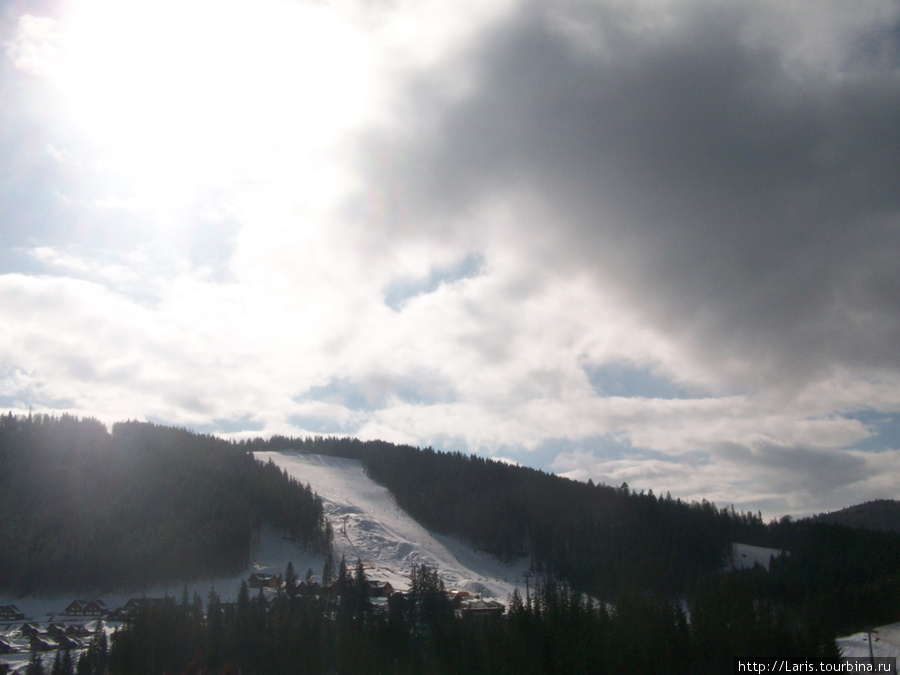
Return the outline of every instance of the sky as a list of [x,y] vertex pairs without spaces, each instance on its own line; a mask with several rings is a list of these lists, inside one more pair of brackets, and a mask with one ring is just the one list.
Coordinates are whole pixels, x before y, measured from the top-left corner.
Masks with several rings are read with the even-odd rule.
[[319,0],[9,1],[0,10],[0,410],[154,421],[234,438],[272,435],[349,435],[483,455],[568,476],[763,513],[764,518],[810,514],[900,494],[900,5],[896,1],[762,0]]

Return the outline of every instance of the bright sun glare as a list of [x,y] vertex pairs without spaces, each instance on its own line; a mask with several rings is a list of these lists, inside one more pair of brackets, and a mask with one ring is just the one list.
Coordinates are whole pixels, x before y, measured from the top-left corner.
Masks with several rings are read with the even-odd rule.
[[206,0],[167,0],[144,3],[124,3],[117,0],[88,0],[72,3],[61,20],[59,59],[53,74],[66,95],[69,119],[99,145],[104,156],[159,198],[161,191],[183,189],[199,182],[223,182],[239,177],[259,178],[302,170],[296,158],[313,153],[352,127],[365,103],[369,73],[365,47],[358,31],[325,5],[258,0],[251,2],[214,2]]

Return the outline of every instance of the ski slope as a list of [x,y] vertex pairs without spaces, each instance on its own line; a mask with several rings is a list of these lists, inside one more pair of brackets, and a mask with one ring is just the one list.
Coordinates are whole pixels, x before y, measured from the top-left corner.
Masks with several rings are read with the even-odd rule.
[[891,657],[900,663],[900,622],[874,628],[872,632],[872,643],[870,652],[869,634],[864,632],[838,638],[837,643],[844,657]]
[[[398,507],[388,490],[367,477],[360,463],[356,460],[291,452],[255,452],[258,461],[271,461],[304,484],[308,483],[323,501],[326,516],[334,528],[333,547],[336,565],[343,554],[350,568],[361,559],[370,579],[390,582],[395,589],[406,590],[412,566],[422,564],[437,568],[448,590],[466,591],[504,602],[517,586],[523,592],[528,565],[526,559],[510,566],[453,538],[430,532]],[[100,596],[110,608],[120,607],[131,597],[179,596],[185,588],[191,597],[195,591],[204,597],[213,588],[223,600],[234,600],[242,581],[255,571],[282,575],[289,560],[301,579],[309,568],[320,579],[324,558],[310,554],[281,533],[264,528],[250,569],[231,577],[192,581]],[[66,606],[77,595],[66,595],[16,597],[0,595],[0,604],[15,603],[30,622],[59,620]],[[877,628],[872,645],[874,656],[900,657],[900,627],[899,623]],[[736,544],[734,551],[740,563],[768,565],[769,556],[780,551]],[[845,656],[869,656],[868,636],[864,633],[838,638],[838,644]],[[22,622],[9,622],[0,626],[0,635],[13,632]],[[25,654],[2,658],[24,664]]]
[[[367,477],[359,460],[285,452],[261,452],[254,455],[259,461],[271,461],[304,484],[308,483],[323,501],[326,516],[334,529],[334,548],[337,561],[343,554],[349,567],[362,560],[369,578],[389,582],[396,588],[408,588],[408,576],[412,566],[424,564],[437,569],[447,588],[478,594],[505,602],[515,587],[526,589],[523,574],[527,572],[527,561],[507,565],[451,537],[441,536],[427,530],[397,506],[389,491]],[[318,577],[321,568],[313,569]],[[298,574],[303,574],[303,569],[297,568]]]
[[[451,537],[445,537],[429,532],[397,506],[387,489],[370,480],[357,460],[286,452],[263,452],[254,454],[259,461],[272,461],[304,484],[308,483],[322,499],[326,515],[334,529],[333,549],[336,567],[343,555],[351,569],[361,559],[370,579],[389,582],[396,590],[407,590],[412,566],[424,564],[437,569],[448,590],[466,591],[505,603],[516,586],[524,593],[527,562],[507,565]],[[233,576],[184,581],[113,593],[84,591],[73,593],[16,597],[10,594],[0,594],[0,604],[16,604],[29,621],[48,621],[64,616],[65,607],[76,597],[101,598],[110,609],[120,607],[133,597],[162,597],[166,595],[179,599],[185,589],[190,597],[198,592],[204,600],[213,589],[223,601],[235,601],[242,581],[255,572],[283,575],[288,562],[292,563],[298,576],[303,578],[309,569],[320,580],[325,558],[311,554],[282,533],[266,527],[261,533],[249,569]]]
[[733,569],[752,569],[757,563],[768,571],[771,557],[778,558],[786,552],[779,549],[762,547],[739,543],[733,543],[730,564]]

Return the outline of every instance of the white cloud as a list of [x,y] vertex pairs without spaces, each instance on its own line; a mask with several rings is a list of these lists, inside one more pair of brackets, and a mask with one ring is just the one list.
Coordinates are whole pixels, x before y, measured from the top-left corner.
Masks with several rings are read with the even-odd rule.
[[60,25],[54,18],[25,14],[18,18],[17,30],[13,38],[3,43],[8,58],[10,58],[16,67],[26,72],[43,76],[51,74],[58,65],[60,60]]
[[[524,462],[561,440],[576,444],[552,465],[570,475],[762,508],[772,515],[889,494],[898,486],[892,447],[875,454],[851,449],[878,436],[858,412],[900,413],[897,345],[897,164],[888,139],[897,127],[896,53],[887,37],[898,19],[892,3],[872,3],[864,11],[819,3],[561,2],[551,8],[528,2],[277,3],[119,3],[81,0],[55,18],[21,17],[5,54],[20,71],[48,76],[67,103],[46,122],[17,109],[39,132],[34,147],[54,160],[15,173],[24,228],[0,230],[0,250],[24,269],[0,276],[0,396],[19,408],[35,405],[115,420],[134,416],[205,427],[240,419],[271,434],[332,431],[404,442],[462,447]],[[610,364],[623,364],[685,393],[679,398],[602,395],[594,379]],[[388,289],[434,278],[397,304],[386,303]],[[35,204],[65,194],[49,228]],[[465,260],[479,260],[477,273],[448,274]],[[2,166],[24,166],[9,153]]]
[[761,510],[765,518],[779,517],[784,514],[809,515],[834,509],[836,505],[854,504],[895,494],[900,485],[900,471],[897,467],[898,450],[875,453],[853,451],[809,450],[793,447],[777,447],[754,452],[734,452],[734,448],[720,450],[679,461],[649,457],[639,452],[625,459],[603,459],[590,452],[562,452],[555,461],[554,470],[576,480],[591,480],[617,486],[626,483],[634,490],[652,490],[659,496],[671,491],[672,496],[689,501],[711,500],[720,507],[734,504],[736,508],[753,512]]

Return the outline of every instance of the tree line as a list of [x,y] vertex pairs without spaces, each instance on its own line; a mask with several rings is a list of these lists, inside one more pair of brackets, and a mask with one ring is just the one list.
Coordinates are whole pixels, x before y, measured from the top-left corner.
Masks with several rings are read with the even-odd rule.
[[519,674],[568,672],[691,673],[730,672],[734,656],[746,658],[776,655],[786,658],[807,659],[837,658],[836,644],[826,633],[797,621],[791,612],[766,602],[756,603],[736,577],[719,576],[682,602],[632,589],[621,592],[614,603],[602,603],[548,577],[527,590],[525,597],[514,591],[507,615],[472,617],[454,611],[436,568],[413,567],[408,594],[392,594],[384,611],[376,612],[366,596],[367,574],[359,561],[352,571],[342,562],[336,577],[337,594],[312,594],[310,585],[298,583],[290,566],[284,576],[286,582],[275,599],[251,595],[243,585],[235,603],[223,603],[212,590],[204,608],[199,596],[145,605],[112,635],[102,669],[88,671],[85,675],[157,675],[161,673],[215,673],[289,675],[296,673],[501,673]]
[[506,561],[527,556],[536,572],[597,597],[612,601],[625,589],[635,589],[665,597],[683,597],[719,577],[728,566],[733,541],[789,551],[772,562],[770,574],[733,574],[752,596],[787,609],[835,635],[900,619],[900,535],[845,527],[809,519],[795,521],[788,517],[764,523],[760,513],[741,512],[706,501],[692,502],[618,486],[579,482],[532,469],[456,452],[445,452],[377,441],[364,442],[353,438],[277,438],[248,441],[247,446],[262,450],[287,449],[359,459],[370,477],[388,488],[400,507],[430,529],[459,538]]
[[239,572],[249,564],[262,525],[282,528],[294,536],[300,545],[322,553],[330,546],[331,532],[318,496],[272,464],[264,465],[232,442],[179,429],[138,422],[116,423],[109,432],[98,420],[42,415],[0,415],[0,545],[0,590],[15,592],[138,589],[162,582],[205,578]]
[[[139,588],[158,583],[236,573],[248,565],[260,526],[266,524],[290,530],[301,544],[327,555],[332,534],[316,494],[274,466],[253,460],[253,451],[290,449],[359,459],[371,478],[387,486],[401,507],[427,527],[459,538],[502,559],[528,558],[545,588],[564,589],[572,612],[586,612],[584,602],[575,606],[572,593],[600,601],[587,613],[598,626],[627,626],[634,615],[681,638],[667,640],[696,659],[731,625],[733,648],[745,628],[758,644],[781,644],[793,649],[821,648],[836,634],[897,620],[900,603],[900,536],[802,520],[763,521],[760,515],[630,489],[569,480],[539,471],[466,455],[349,438],[257,439],[236,443],[183,430],[136,422],[116,423],[109,432],[98,420],[46,416],[20,417],[0,415],[0,541],[0,589],[16,591]],[[450,657],[433,655],[461,649],[479,663],[490,662],[490,649],[475,646],[481,636],[458,637],[473,629],[466,623],[431,624],[406,611],[400,598],[384,621],[374,618],[350,587],[340,597],[357,598],[340,615],[364,617],[337,634],[335,608],[289,597],[285,616],[266,608],[267,621],[313,654],[316,648],[299,637],[338,647],[316,663],[342,658],[347,640],[372,640],[368,659],[384,667],[382,645],[395,643],[400,672],[424,672],[422,663],[442,663]],[[760,569],[725,574],[731,542],[737,541],[790,551],[772,561],[770,573]],[[610,659],[628,639],[603,627],[601,645],[585,654]],[[202,629],[218,636],[228,625],[229,606],[222,605],[222,626],[190,602]],[[543,625],[528,591],[523,626]],[[442,616],[442,602],[431,596],[425,616]],[[742,609],[745,618],[730,617],[723,597]],[[212,643],[221,651],[230,639],[217,637]],[[526,645],[532,650],[543,641],[532,635]],[[558,656],[578,653],[574,646]]]

